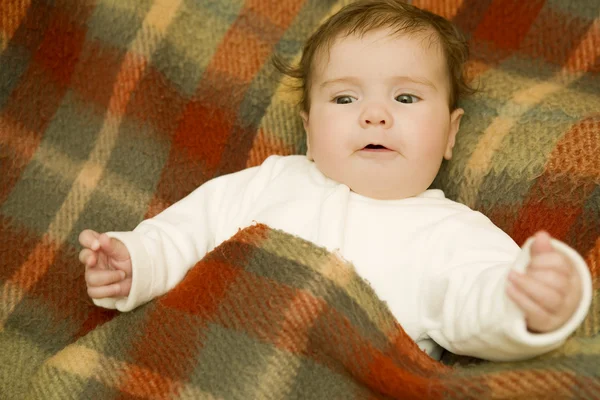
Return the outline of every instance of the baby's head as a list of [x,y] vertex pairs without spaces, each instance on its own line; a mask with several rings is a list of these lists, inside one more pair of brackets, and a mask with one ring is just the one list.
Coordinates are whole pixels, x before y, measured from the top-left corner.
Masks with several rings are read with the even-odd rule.
[[293,69],[279,63],[280,70],[299,80],[301,93],[301,114],[307,134],[308,155],[325,175],[348,186],[357,194],[380,199],[398,199],[415,196],[428,188],[437,174],[443,158],[450,159],[463,110],[457,107],[459,97],[472,91],[464,80],[463,69],[469,52],[464,38],[450,22],[439,16],[395,0],[368,0],[350,4],[331,17],[307,40],[299,66]]

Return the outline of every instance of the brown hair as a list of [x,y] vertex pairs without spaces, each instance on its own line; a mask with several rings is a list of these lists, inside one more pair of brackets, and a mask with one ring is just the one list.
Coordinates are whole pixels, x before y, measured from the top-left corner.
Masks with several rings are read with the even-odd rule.
[[432,39],[437,39],[447,62],[450,80],[450,93],[449,104],[452,111],[456,108],[460,97],[475,92],[465,80],[464,71],[464,65],[468,58],[468,46],[464,37],[454,25],[443,17],[402,2],[398,0],[363,0],[347,5],[323,23],[309,38],[305,44],[299,65],[295,66],[290,65],[277,56],[273,56],[273,63],[280,72],[298,81],[296,88],[301,92],[300,106],[303,111],[308,113],[310,108],[310,87],[315,56],[319,51],[330,48],[336,38],[356,34],[360,36],[370,31],[382,28],[392,28],[397,33],[407,33],[411,34],[424,32],[433,29]]

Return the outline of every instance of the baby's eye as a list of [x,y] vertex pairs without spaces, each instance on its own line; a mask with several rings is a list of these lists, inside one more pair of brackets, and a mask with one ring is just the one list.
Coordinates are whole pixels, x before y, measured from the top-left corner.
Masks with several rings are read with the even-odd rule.
[[413,95],[407,94],[401,94],[395,98],[395,100],[401,103],[409,104],[418,102],[420,99],[417,97]]
[[337,104],[349,104],[354,102],[354,99],[350,96],[345,95],[343,96],[338,96],[333,99],[336,103]]

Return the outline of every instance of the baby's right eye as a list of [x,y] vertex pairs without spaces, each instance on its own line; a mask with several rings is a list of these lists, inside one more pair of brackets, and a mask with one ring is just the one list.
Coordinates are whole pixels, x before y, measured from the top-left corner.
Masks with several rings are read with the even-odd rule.
[[353,102],[355,100],[350,96],[345,95],[343,96],[338,96],[333,99],[336,103],[337,104],[349,104]]

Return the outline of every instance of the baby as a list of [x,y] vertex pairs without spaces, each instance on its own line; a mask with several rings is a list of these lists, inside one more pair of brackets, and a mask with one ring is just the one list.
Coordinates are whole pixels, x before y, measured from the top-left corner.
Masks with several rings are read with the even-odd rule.
[[279,67],[302,82],[301,116],[307,136],[307,156],[270,156],[262,165],[211,180],[155,217],[142,222],[133,231],[100,233],[85,229],[80,235],[80,261],[85,265],[88,294],[98,306],[128,311],[171,290],[204,255],[245,227],[257,221],[303,238],[340,254],[355,265],[358,274],[368,281],[406,331],[431,357],[439,359],[442,349],[490,360],[519,360],[539,355],[559,347],[584,319],[591,302],[591,278],[584,260],[571,248],[540,231],[520,248],[485,216],[447,198],[441,190],[429,189],[444,158],[450,160],[464,110],[457,106],[460,95],[470,91],[462,76],[467,54],[466,42],[451,23],[439,16],[395,0],[376,0],[351,3],[325,22],[307,42],[298,68]]

